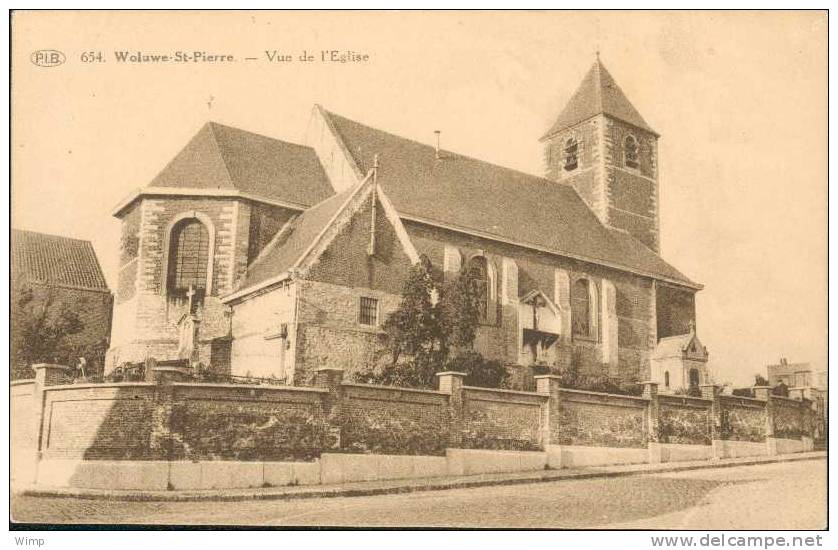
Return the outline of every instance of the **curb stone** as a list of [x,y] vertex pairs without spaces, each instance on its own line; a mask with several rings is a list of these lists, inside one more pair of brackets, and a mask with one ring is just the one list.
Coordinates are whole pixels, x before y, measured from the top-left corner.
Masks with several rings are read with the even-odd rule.
[[655,465],[648,464],[560,470],[549,470],[503,474],[487,474],[456,477],[360,482],[326,486],[284,487],[191,491],[111,491],[90,489],[25,487],[13,492],[25,496],[142,502],[163,501],[170,502],[276,500],[370,496],[471,488],[604,478],[612,478],[696,470],[724,468],[826,459],[827,453],[823,451],[773,457],[758,457],[674,463]]

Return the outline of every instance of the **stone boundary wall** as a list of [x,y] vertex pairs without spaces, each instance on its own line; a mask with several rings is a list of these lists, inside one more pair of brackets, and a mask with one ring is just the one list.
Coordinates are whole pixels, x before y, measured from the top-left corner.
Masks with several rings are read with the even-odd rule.
[[768,435],[767,426],[766,401],[750,398],[736,396],[720,395],[718,399],[718,407],[720,415],[719,422],[720,431],[718,439],[735,441],[764,442]]
[[390,455],[444,455],[447,446],[450,423],[448,408],[449,395],[440,392],[380,386],[340,383],[340,447],[349,452],[372,453]]
[[11,382],[10,391],[10,445],[11,479],[31,479],[32,457],[37,449],[37,433],[35,429],[35,409],[34,402],[35,380],[24,380]]
[[544,450],[540,427],[542,410],[547,400],[545,396],[528,392],[470,387],[463,387],[463,415],[461,447],[469,449],[485,449],[531,451]]
[[556,431],[551,437],[558,445],[573,445],[603,447],[646,447],[649,440],[647,414],[649,400],[644,398],[566,389],[560,389],[560,421]]
[[309,460],[319,455],[322,449],[331,447],[329,430],[324,411],[325,390],[306,388],[212,384],[194,384],[116,383],[55,386],[45,389],[41,455],[46,459],[127,460]]
[[[327,453],[384,456],[451,456],[452,451],[469,451],[455,455],[466,464],[489,452],[542,452],[549,467],[686,460],[712,456],[765,455],[811,449],[814,413],[811,403],[762,394],[760,399],[719,395],[717,386],[702,386],[703,398],[658,395],[656,383],[645,382],[643,398],[561,388],[558,376],[536,375],[537,392],[464,387],[465,373],[438,373],[438,391],[346,383],[341,369],[323,368],[314,372],[314,387],[183,383],[170,367],[154,369],[154,382],[95,384],[67,384],[65,366],[35,365],[36,380],[11,384],[12,471],[15,479],[30,479],[38,463],[140,462],[191,463],[311,463]],[[507,457],[511,465],[521,460]]]
[[686,396],[665,395],[661,394],[658,398],[658,426],[660,443],[687,445],[711,445],[713,436],[712,421],[713,400]]

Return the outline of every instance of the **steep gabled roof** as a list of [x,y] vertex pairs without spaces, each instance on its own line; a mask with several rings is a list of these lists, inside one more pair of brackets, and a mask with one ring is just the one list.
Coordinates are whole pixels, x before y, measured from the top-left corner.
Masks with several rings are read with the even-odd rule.
[[318,203],[334,192],[313,149],[212,122],[208,122],[150,183],[153,188],[181,188],[215,190],[223,189],[239,191],[254,196],[270,200],[294,203],[306,207]]
[[570,186],[447,151],[441,151],[439,160],[433,147],[372,128],[324,110],[325,115],[363,173],[372,167],[374,153],[380,157],[379,183],[386,192],[402,219],[419,221],[530,247],[591,262],[618,268],[696,288],[701,288],[650,249],[626,233],[605,227]]
[[53,285],[109,292],[108,287],[92,245],[89,241],[23,230],[11,229],[11,245],[12,279],[16,281],[30,281]]
[[305,276],[306,269],[317,260],[339,232],[342,223],[349,220],[360,211],[363,205],[372,200],[381,205],[384,215],[391,225],[406,255],[412,263],[419,262],[419,256],[391,203],[382,189],[377,186],[374,173],[370,172],[361,182],[337,194],[306,210],[280,231],[248,267],[247,273],[234,292],[222,299],[227,302],[246,296],[280,282],[293,274]]
[[237,291],[257,287],[263,282],[287,272],[296,265],[318,237],[358,190],[357,186],[332,196],[303,212],[276,236],[254,262],[248,268],[246,276],[237,287]]
[[648,124],[628,99],[598,58],[597,59],[579,86],[548,132],[541,139],[545,139],[563,130],[599,114],[605,114],[652,133],[658,135]]

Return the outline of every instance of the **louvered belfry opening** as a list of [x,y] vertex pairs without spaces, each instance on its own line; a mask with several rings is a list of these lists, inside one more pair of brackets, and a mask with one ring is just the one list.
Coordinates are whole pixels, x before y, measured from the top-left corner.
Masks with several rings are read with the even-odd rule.
[[205,226],[197,219],[191,218],[180,221],[173,227],[170,243],[169,267],[167,281],[167,293],[171,300],[181,303],[190,299],[194,309],[202,303],[206,292],[209,248],[209,234]]

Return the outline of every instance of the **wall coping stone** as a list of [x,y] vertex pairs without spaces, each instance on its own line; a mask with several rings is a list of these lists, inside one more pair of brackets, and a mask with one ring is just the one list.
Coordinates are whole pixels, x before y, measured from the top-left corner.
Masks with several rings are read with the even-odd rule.
[[74,384],[65,384],[53,386],[48,386],[43,389],[46,391],[68,390],[79,389],[101,388],[120,387],[155,387],[160,385],[153,382],[110,382],[108,383],[96,383]]
[[529,392],[525,391],[495,388],[490,388],[471,386],[463,386],[462,390],[477,391],[482,391],[496,393],[514,395],[522,395],[544,399],[549,397],[547,395],[534,392]]
[[562,377],[560,375],[550,374],[545,374],[543,375],[536,375],[532,377],[535,379],[552,379],[561,380]]
[[647,402],[650,400],[643,397],[601,392],[595,392],[586,390],[582,390],[567,388],[560,388],[560,392],[568,392],[578,394],[606,397],[613,397],[622,399],[635,400]]
[[449,375],[463,377],[463,378],[467,377],[467,373],[455,371],[445,371],[443,372],[439,372],[435,374],[435,376],[440,377],[445,375]]
[[22,379],[20,380],[10,381],[10,386],[16,386],[28,384],[34,384],[36,380],[32,379]]
[[662,401],[681,401],[688,402],[690,401],[695,402],[699,402],[706,405],[711,406],[714,400],[700,397],[669,394],[658,394],[658,398]]
[[721,399],[730,400],[743,400],[753,402],[756,404],[765,404],[766,400],[754,398],[743,396],[739,396],[724,394],[720,394],[717,396]]
[[72,370],[71,367],[63,365],[56,364],[42,363],[34,364],[30,367],[35,370],[50,369],[59,370],[67,372]]
[[449,394],[445,392],[431,389],[413,388],[376,384],[367,384],[348,382],[342,382],[341,386],[356,388],[366,388],[376,390],[380,389],[383,390],[391,390],[418,393],[441,395],[447,396]]
[[[249,390],[253,389],[279,391],[293,391],[317,393],[329,393],[328,389],[323,388],[299,386],[278,385],[238,384],[212,383],[181,382],[173,382],[171,386],[202,388],[229,388]],[[158,385],[153,383],[149,385]]]

